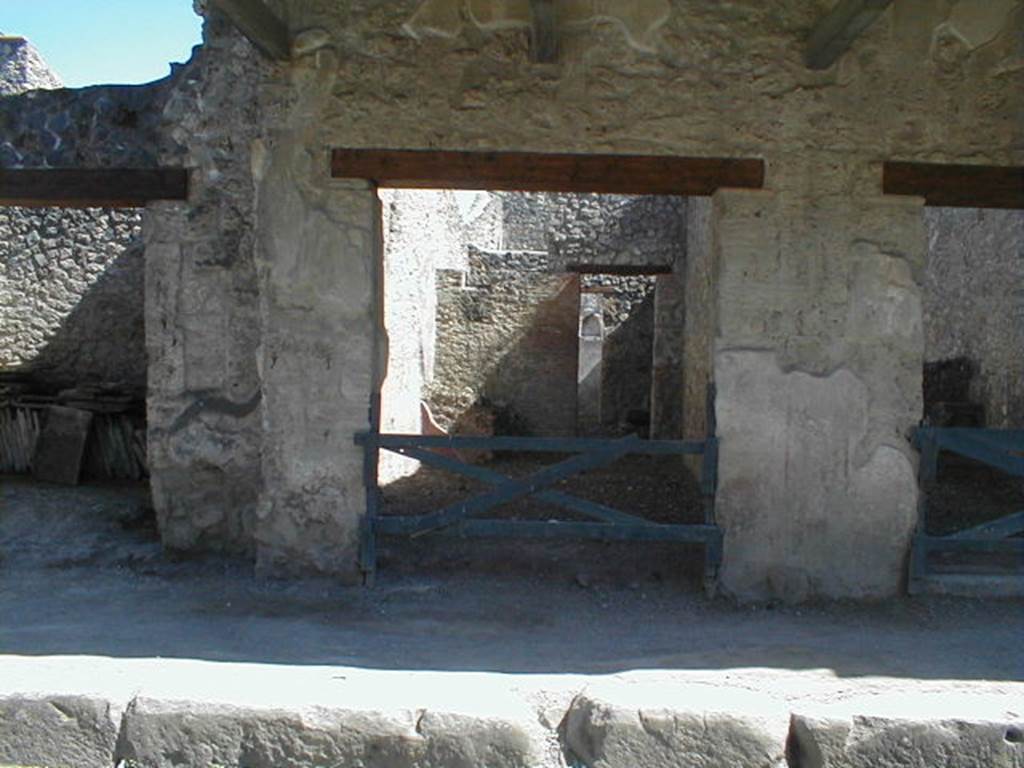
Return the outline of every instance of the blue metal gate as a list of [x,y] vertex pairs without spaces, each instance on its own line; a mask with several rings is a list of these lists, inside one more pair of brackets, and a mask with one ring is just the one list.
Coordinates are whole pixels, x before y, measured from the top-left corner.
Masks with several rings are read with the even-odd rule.
[[998,430],[994,429],[921,427],[915,434],[915,442],[920,452],[919,476],[920,494],[918,527],[912,546],[909,591],[919,591],[927,579],[935,575],[929,564],[929,553],[964,552],[1017,555],[1017,570],[1024,573],[1024,539],[1018,536],[1024,532],[1024,510],[963,530],[941,536],[928,535],[928,493],[934,493],[940,452],[947,451],[975,460],[1017,477],[1024,477],[1024,430]]
[[[364,477],[367,507],[362,533],[360,562],[365,577],[370,580],[376,568],[376,542],[379,535],[526,538],[570,538],[606,541],[672,541],[704,544],[705,550],[704,576],[707,588],[713,588],[722,554],[722,535],[714,520],[714,499],[717,477],[717,441],[713,436],[704,440],[648,440],[633,436],[617,439],[515,437],[435,436],[366,432],[357,434],[354,441],[364,449]],[[702,456],[701,489],[704,519],[701,524],[660,524],[615,508],[552,489],[554,484],[570,476],[607,465],[628,454]],[[378,481],[378,456],[382,449],[488,484],[492,488],[476,496],[426,514],[405,516],[381,515]],[[460,460],[447,454],[461,449],[574,455],[522,478],[510,478],[494,470]],[[503,504],[531,496],[547,504],[589,518],[585,521],[552,519],[530,520],[488,518],[480,516]],[[437,449],[452,449],[443,454]]]

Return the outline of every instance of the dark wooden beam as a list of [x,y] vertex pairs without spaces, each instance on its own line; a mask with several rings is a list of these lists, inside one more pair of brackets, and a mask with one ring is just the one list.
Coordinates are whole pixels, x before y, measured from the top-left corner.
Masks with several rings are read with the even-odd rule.
[[262,0],[211,0],[212,6],[229,19],[235,27],[253,43],[260,51],[273,60],[286,61],[291,57],[291,38],[287,25],[272,12]]
[[186,169],[174,168],[140,169],[106,168],[96,169],[0,169],[0,205],[32,207],[140,207],[153,200],[186,200],[188,193],[188,175]]
[[884,11],[891,4],[892,0],[841,0],[833,10],[820,20],[810,34],[804,56],[805,62],[809,68],[817,70],[826,69],[834,63],[852,44]]
[[564,270],[570,273],[627,276],[635,276],[669,274],[673,272],[672,265],[643,265],[621,264],[601,264],[567,263]]
[[552,63],[557,60],[558,52],[558,26],[555,0],[530,0],[531,28],[531,59],[537,63]]
[[922,196],[928,206],[1018,209],[1024,209],[1024,166],[958,165],[892,161],[883,163],[883,190],[885,194]]
[[587,155],[516,152],[470,152],[425,150],[335,149],[332,154],[332,177],[370,180],[381,186],[391,187],[643,194],[709,195],[721,187],[762,188],[764,179],[764,163],[761,159],[739,158],[705,158],[635,155]]

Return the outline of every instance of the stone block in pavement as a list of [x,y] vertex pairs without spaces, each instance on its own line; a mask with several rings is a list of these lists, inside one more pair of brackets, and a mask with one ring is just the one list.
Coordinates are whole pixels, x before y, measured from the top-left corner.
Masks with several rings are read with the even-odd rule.
[[906,717],[859,715],[849,717],[796,714],[793,718],[792,763],[803,768],[934,768],[939,765],[960,768],[1024,768],[1024,718],[1010,719],[917,718],[909,711]]
[[31,766],[46,766],[50,768],[111,768],[114,764],[114,751],[117,738],[121,709],[104,700],[80,696],[42,696],[16,695],[0,698],[0,764]]
[[142,698],[134,700],[127,712],[116,756],[152,768],[177,768],[214,765],[243,765],[249,768],[309,768],[326,765],[357,765],[366,768],[528,768],[538,764],[538,746],[521,722],[498,718],[417,710],[379,712],[310,707],[299,710],[252,709],[224,704],[164,701]]
[[739,688],[701,684],[668,683],[620,685],[613,687],[591,687],[574,700],[565,723],[566,744],[575,756],[590,768],[674,768],[678,766],[698,766],[702,768],[780,768],[786,765],[785,754],[789,716],[784,702]]

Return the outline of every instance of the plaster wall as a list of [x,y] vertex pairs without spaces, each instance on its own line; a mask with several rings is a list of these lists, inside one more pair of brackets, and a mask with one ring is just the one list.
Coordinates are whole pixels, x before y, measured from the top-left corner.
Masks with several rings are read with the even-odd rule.
[[932,208],[926,210],[925,219],[928,242],[924,288],[925,357],[928,362],[964,357],[974,362],[978,372],[972,381],[971,400],[984,405],[986,425],[995,428],[1024,428],[1024,211]]
[[260,141],[271,105],[288,105],[287,98],[258,98],[259,85],[269,80],[271,67],[224,20],[208,19],[204,28],[205,44],[170,84],[159,114],[159,162],[191,167],[189,201],[148,205],[143,223],[146,242],[145,319],[149,380],[147,403],[148,449],[153,499],[165,547],[192,551],[214,549],[264,556],[257,542],[257,527],[275,508],[264,492],[265,378],[265,314],[260,311],[267,286],[256,261],[257,220],[255,171],[267,153]]
[[[346,185],[331,182],[313,166],[319,156],[308,153],[302,142],[289,142],[287,135],[279,137],[259,177],[257,219],[261,238],[257,252],[262,337],[258,357],[263,389],[261,465],[264,485],[256,515],[257,566],[272,572],[314,571],[333,574],[350,581],[357,580],[358,533],[365,502],[363,451],[353,444],[353,435],[370,427],[369,403],[381,386],[385,369],[381,261],[381,203],[368,184]],[[309,121],[300,110],[293,119]]]
[[[685,362],[682,378],[682,426],[684,439],[702,440],[709,434],[708,413],[708,393],[713,384],[712,346],[717,305],[715,266],[710,241],[711,198],[696,197],[689,200],[686,229],[687,238],[683,304],[684,320],[683,358]],[[696,463],[685,457],[691,468],[696,468]]]
[[681,439],[683,435],[683,421],[685,329],[685,264],[679,263],[677,268],[683,272],[664,274],[656,276],[654,297],[651,378],[651,425],[650,436],[655,439]]
[[[915,496],[907,429],[920,414],[920,303],[921,211],[879,199],[882,158],[1021,164],[1021,114],[1024,107],[1024,71],[1019,66],[1022,7],[939,0],[896,4],[829,70],[811,72],[802,63],[803,40],[828,3],[716,3],[676,0],[653,22],[637,21],[641,4],[623,6],[624,21],[597,17],[563,29],[559,61],[550,65],[530,62],[526,28],[455,12],[451,24],[417,25],[418,1],[339,4],[330,0],[293,0],[285,5],[292,30],[323,29],[328,45],[300,56],[288,67],[240,74],[260,84],[259,102],[278,106],[254,122],[274,137],[263,146],[260,216],[255,219],[260,252],[257,287],[263,400],[260,407],[263,483],[256,524],[261,562],[350,573],[363,503],[360,451],[351,444],[351,434],[366,425],[366,406],[384,368],[374,341],[380,332],[379,236],[373,193],[322,179],[330,146],[761,156],[767,161],[767,197],[723,194],[716,202],[711,246],[722,269],[749,261],[761,277],[729,272],[717,293],[714,359],[723,450],[721,519],[727,531],[725,582],[737,595],[881,595],[896,590]],[[769,408],[763,418],[749,403],[775,404],[790,386],[806,395],[802,413]],[[239,139],[223,162],[246,162],[248,143]],[[793,452],[806,438],[818,437],[821,456]],[[229,68],[253,53],[222,49]],[[215,292],[224,274],[212,270],[201,278]],[[822,307],[810,299],[817,288],[827,289]],[[228,382],[210,379],[209,386],[222,394]],[[807,458],[804,469],[785,457]]]
[[[437,268],[465,259],[466,247],[463,221],[452,191],[386,189],[380,191],[383,216],[384,301],[385,325],[388,336],[388,365],[381,393],[381,431],[394,433],[419,434],[421,429],[421,401],[424,397],[424,389],[434,378],[436,339],[437,289],[435,276]],[[420,463],[385,451],[380,457],[379,480],[387,483],[416,471]]]
[[923,345],[921,303],[925,242],[920,200],[882,197],[853,200],[826,195],[810,201],[784,192],[720,190],[713,199],[710,243],[718,282],[713,357],[720,456],[717,516],[726,533],[721,585],[739,597],[801,599],[810,595],[866,597],[893,594],[900,588],[909,538],[916,522],[916,457],[907,439],[921,416]]

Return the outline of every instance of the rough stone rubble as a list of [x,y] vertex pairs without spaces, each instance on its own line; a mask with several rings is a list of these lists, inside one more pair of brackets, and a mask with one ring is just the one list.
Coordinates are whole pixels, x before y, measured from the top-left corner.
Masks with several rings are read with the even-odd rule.
[[17,36],[9,36],[0,31],[0,97],[37,89],[55,89],[64,87],[60,76],[50,68],[36,49],[24,38]]

